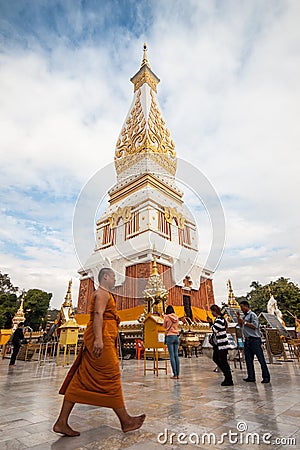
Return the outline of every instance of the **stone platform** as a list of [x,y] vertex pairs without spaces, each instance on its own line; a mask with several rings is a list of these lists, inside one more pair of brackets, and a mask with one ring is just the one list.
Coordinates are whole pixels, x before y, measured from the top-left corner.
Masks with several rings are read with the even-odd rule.
[[[143,376],[143,361],[134,360],[124,361],[122,379],[127,408],[131,414],[147,413],[146,420],[141,430],[124,435],[120,429],[118,421],[112,410],[85,405],[76,405],[71,416],[70,425],[81,432],[81,436],[74,438],[60,437],[51,431],[61,406],[62,398],[57,392],[68,368],[56,367],[54,363],[46,363],[41,367],[35,362],[27,362],[17,361],[16,367],[8,368],[9,360],[1,360],[0,365],[1,405],[0,412],[0,449],[5,450],[25,449],[46,450],[114,449],[142,450],[191,448],[238,449],[267,449],[300,448],[300,365],[296,362],[285,362],[280,365],[270,365],[272,380],[271,384],[260,384],[260,375],[256,384],[244,382],[245,370],[233,369],[234,387],[221,387],[222,375],[214,372],[214,363],[204,355],[198,358],[180,359],[182,380],[178,381],[170,379],[170,374],[160,373],[158,378],[149,372]],[[222,437],[222,433],[232,434]],[[257,366],[257,375],[261,374]]]

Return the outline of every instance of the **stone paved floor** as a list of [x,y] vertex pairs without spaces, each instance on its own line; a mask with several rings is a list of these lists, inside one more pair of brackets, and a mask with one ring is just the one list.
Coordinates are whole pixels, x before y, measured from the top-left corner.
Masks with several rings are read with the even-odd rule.
[[[300,448],[300,365],[296,361],[270,366],[272,381],[271,385],[262,385],[258,380],[257,384],[246,384],[242,379],[245,375],[245,370],[233,369],[234,387],[221,387],[222,375],[213,371],[215,365],[205,355],[195,359],[181,359],[182,380],[175,381],[161,372],[158,378],[149,372],[143,377],[143,362],[135,360],[125,361],[122,379],[126,402],[129,412],[133,414],[146,413],[147,417],[143,429],[124,435],[120,430],[118,420],[110,409],[101,408],[85,405],[76,405],[70,419],[70,424],[81,432],[81,436],[74,438],[60,437],[51,431],[52,425],[56,418],[63,398],[56,393],[68,369],[57,367],[51,362],[39,367],[36,362],[27,362],[17,361],[15,368],[9,369],[7,359],[0,361],[1,406],[0,411],[0,450],[26,449],[47,450],[114,449],[142,450],[191,448],[238,449],[257,449]],[[215,433],[217,444],[209,443],[207,436],[203,444],[201,440],[204,432]],[[220,443],[222,433],[237,432],[237,423],[240,430],[237,436],[232,435],[231,442],[225,436],[224,443]],[[296,439],[296,444],[274,441],[281,438]],[[249,444],[240,441],[249,433],[258,433],[251,435]],[[262,442],[264,433],[270,433],[271,437],[265,436],[273,445]],[[259,444],[251,443],[251,439],[261,439]],[[178,438],[188,442],[188,444],[178,444]],[[168,439],[164,445],[166,430]],[[160,437],[160,444],[158,440],[158,433],[163,433]],[[238,444],[231,443],[238,438]],[[175,433],[173,440],[169,435]],[[178,436],[184,432],[186,436]],[[199,445],[195,443],[199,437]],[[246,425],[247,431],[242,431]]]

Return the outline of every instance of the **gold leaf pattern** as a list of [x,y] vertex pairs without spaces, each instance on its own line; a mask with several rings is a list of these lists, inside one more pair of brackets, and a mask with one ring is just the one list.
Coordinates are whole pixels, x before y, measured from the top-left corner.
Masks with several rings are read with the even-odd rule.
[[115,228],[117,225],[119,219],[122,218],[124,223],[128,222],[131,218],[132,217],[132,213],[131,211],[132,207],[131,206],[127,206],[122,208],[120,207],[118,207],[117,211],[113,213],[112,214],[108,219],[111,228]]
[[173,217],[174,218],[176,218],[178,223],[178,227],[182,229],[184,228],[185,220],[184,216],[180,213],[179,213],[175,207],[174,208],[170,207],[164,207],[164,213],[166,221],[172,224]]
[[134,92],[135,92],[145,83],[147,83],[150,87],[152,89],[156,92],[157,92],[157,85],[158,81],[147,71],[145,70],[136,77],[133,82],[134,84]]
[[176,168],[176,160],[175,145],[158,108],[153,90],[150,90],[151,98],[151,103],[148,120],[146,121],[143,111],[140,98],[142,93],[139,89],[134,106],[122,130],[121,135],[117,142],[115,155],[116,167],[118,173],[130,166],[132,161],[126,162],[126,164],[117,164],[118,159],[123,157],[146,153],[159,154],[164,157],[158,159],[158,163],[173,173]]

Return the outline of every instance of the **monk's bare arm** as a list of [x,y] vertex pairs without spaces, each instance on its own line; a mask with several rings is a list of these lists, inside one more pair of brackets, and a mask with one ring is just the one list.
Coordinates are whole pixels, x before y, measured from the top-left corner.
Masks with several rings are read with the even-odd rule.
[[103,315],[107,305],[110,296],[108,291],[106,291],[103,289],[98,289],[95,293],[95,306],[94,313],[93,328],[94,334],[95,340],[94,338],[93,353],[95,357],[100,357],[103,350],[103,336],[102,332],[103,326]]

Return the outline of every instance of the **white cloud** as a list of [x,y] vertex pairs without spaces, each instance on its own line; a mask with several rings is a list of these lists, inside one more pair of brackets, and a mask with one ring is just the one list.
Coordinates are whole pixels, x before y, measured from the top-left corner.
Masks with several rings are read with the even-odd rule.
[[[153,2],[153,23],[146,36],[135,37],[127,30],[108,46],[106,41],[96,46],[92,42],[72,49],[58,39],[49,54],[32,44],[27,51],[18,49],[1,55],[2,62],[0,78],[1,94],[0,118],[2,126],[1,139],[1,176],[3,185],[10,188],[6,194],[0,222],[5,224],[1,232],[1,240],[17,243],[31,260],[19,259],[13,251],[2,253],[3,269],[9,272],[16,284],[29,289],[34,284],[55,293],[54,305],[58,306],[65,294],[68,278],[76,276],[77,264],[73,251],[71,221],[75,198],[85,181],[98,169],[113,160],[115,143],[132,99],[132,86],[128,80],[139,67],[143,39],[148,40],[151,68],[161,79],[158,96],[168,126],[175,141],[178,155],[194,164],[208,176],[224,202],[227,231],[226,247],[220,267],[215,276],[215,288],[218,299],[224,299],[227,278],[231,278],[237,294],[244,294],[254,278],[264,283],[282,274],[299,283],[299,212],[297,205],[300,134],[299,128],[300,30],[298,23],[300,4],[292,1],[240,2],[237,8],[236,2]],[[205,250],[210,233],[207,222],[200,234],[200,244]],[[83,16],[72,11],[77,31],[83,29]],[[33,233],[28,218],[45,228],[45,233]],[[27,214],[27,221],[7,213],[9,206],[20,215]],[[48,194],[49,198],[35,199],[31,189]]]

